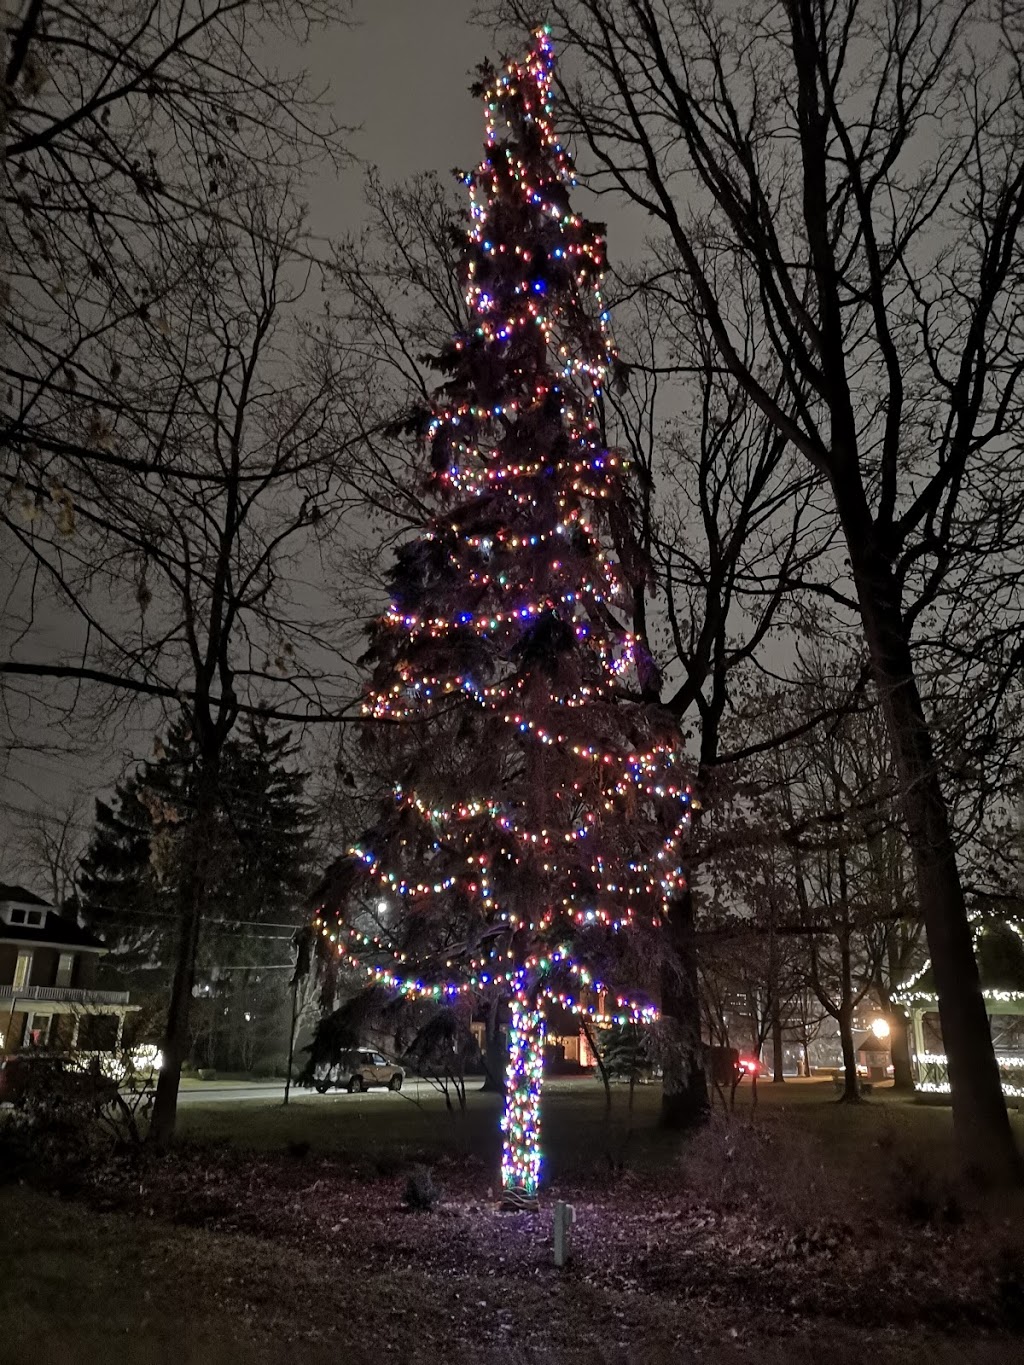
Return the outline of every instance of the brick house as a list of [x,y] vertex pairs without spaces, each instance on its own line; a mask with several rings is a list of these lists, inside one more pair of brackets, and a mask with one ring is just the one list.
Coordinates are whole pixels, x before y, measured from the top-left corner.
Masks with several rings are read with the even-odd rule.
[[101,941],[35,895],[20,887],[0,883],[0,1056],[38,1047],[51,1051],[110,1051],[120,1046],[126,1014],[139,1008],[130,1004],[128,991],[95,989],[97,961],[107,951]]

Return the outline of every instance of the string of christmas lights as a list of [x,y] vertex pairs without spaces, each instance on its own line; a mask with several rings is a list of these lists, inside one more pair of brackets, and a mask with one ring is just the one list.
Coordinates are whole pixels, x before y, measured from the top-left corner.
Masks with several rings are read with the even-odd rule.
[[503,1189],[508,1192],[507,1203],[516,1208],[534,1207],[539,1187],[541,1167],[540,1128],[540,1097],[542,1080],[545,1021],[542,1008],[524,992],[516,992],[510,1007],[505,1107],[501,1122],[504,1137],[501,1172]]
[[[367,975],[375,985],[381,985],[400,995],[430,1000],[452,999],[507,987],[520,991],[532,972],[537,975],[536,994],[538,998],[547,999],[574,1014],[584,1016],[601,1027],[629,1023],[650,1023],[658,1018],[658,1009],[652,1003],[613,994],[606,984],[592,977],[588,971],[573,961],[567,949],[553,951],[548,957],[531,957],[519,966],[495,967],[493,959],[512,955],[494,952],[485,959],[471,959],[469,963],[474,973],[464,980],[428,982],[374,962],[367,962],[361,952],[352,950],[339,940],[339,929],[332,930],[319,916],[314,922],[314,928],[329,941],[348,966]],[[405,954],[397,952],[382,941],[347,925],[340,929],[368,952],[390,954],[400,963],[405,961]],[[577,978],[582,988],[598,1002],[592,1005],[579,996],[543,983],[545,973],[565,971]],[[449,959],[444,965],[450,968],[453,964]]]
[[[637,582],[633,559],[624,568],[600,541],[623,504],[629,463],[606,446],[599,403],[616,360],[601,288],[607,258],[602,232],[571,210],[572,161],[553,124],[553,50],[547,29],[539,29],[525,60],[484,70],[485,156],[465,178],[471,206],[462,274],[469,320],[437,361],[450,380],[416,430],[430,456],[432,493],[440,510],[396,556],[391,604],[370,632],[375,675],[364,696],[363,715],[389,723],[368,739],[396,780],[375,824],[350,849],[353,879],[340,904],[324,905],[315,920],[320,943],[369,982],[402,998],[441,1005],[498,996],[509,1001],[507,1099],[503,1124],[502,1184],[509,1207],[533,1207],[541,1180],[540,1107],[546,1005],[603,1025],[652,1022],[657,1007],[595,979],[584,961],[595,948],[609,962],[617,932],[655,932],[686,883],[680,855],[691,804],[674,735],[644,701],[635,675],[648,647],[614,615],[626,582]],[[361,897],[381,898],[372,912]]]

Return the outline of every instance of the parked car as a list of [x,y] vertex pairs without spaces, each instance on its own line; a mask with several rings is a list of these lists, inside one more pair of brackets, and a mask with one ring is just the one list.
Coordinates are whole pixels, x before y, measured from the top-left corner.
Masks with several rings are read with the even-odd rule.
[[336,1064],[319,1068],[313,1081],[316,1091],[322,1094],[331,1088],[345,1089],[352,1093],[361,1093],[372,1087],[382,1087],[396,1092],[401,1089],[405,1074],[403,1068],[390,1061],[380,1053],[367,1050],[355,1050],[343,1055]]

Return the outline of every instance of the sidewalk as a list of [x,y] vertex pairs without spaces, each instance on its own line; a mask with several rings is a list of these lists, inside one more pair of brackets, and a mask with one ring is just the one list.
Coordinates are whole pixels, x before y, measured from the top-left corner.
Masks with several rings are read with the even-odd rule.
[[257,1078],[249,1079],[233,1074],[229,1076],[217,1075],[210,1079],[202,1080],[191,1074],[181,1076],[180,1090],[199,1091],[206,1089],[252,1089],[283,1090],[285,1082],[283,1077],[277,1078]]

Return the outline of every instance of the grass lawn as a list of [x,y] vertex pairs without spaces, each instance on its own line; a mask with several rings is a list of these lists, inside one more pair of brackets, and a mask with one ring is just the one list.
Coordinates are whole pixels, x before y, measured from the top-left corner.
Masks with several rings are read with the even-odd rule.
[[[470,1156],[497,1169],[500,1159],[499,1096],[470,1091],[465,1112],[449,1111],[440,1095],[430,1091],[414,1097],[408,1090],[398,1094],[375,1090],[359,1096],[338,1092],[322,1098],[305,1091],[294,1092],[286,1108],[278,1098],[202,1103],[197,1099],[179,1111],[179,1131],[185,1139],[226,1143],[250,1150],[267,1151],[288,1149],[289,1144],[307,1143],[316,1151],[357,1160],[436,1159],[443,1156]],[[543,1114],[545,1156],[550,1180],[580,1173],[580,1169],[625,1154],[646,1165],[676,1141],[657,1128],[656,1119],[661,1090],[653,1085],[636,1089],[631,1120],[626,1089],[615,1088],[612,1113],[607,1114],[603,1089],[592,1080],[554,1082],[545,1088]]]
[[[321,1098],[300,1089],[285,1108],[278,1099],[189,1103],[179,1113],[179,1133],[187,1140],[222,1143],[257,1151],[286,1150],[291,1143],[309,1144],[313,1150],[354,1159],[395,1160],[469,1154],[496,1169],[500,1160],[499,1103],[497,1096],[471,1091],[465,1114],[447,1112],[443,1098],[433,1093],[418,1099],[377,1090],[359,1096],[340,1093]],[[733,1121],[758,1123],[771,1131],[795,1127],[825,1144],[838,1165],[886,1166],[891,1149],[929,1153],[929,1160],[940,1165],[948,1159],[952,1138],[951,1111],[945,1106],[915,1104],[883,1087],[860,1106],[839,1105],[831,1081],[793,1081],[780,1085],[759,1083],[756,1107],[749,1088],[738,1091]],[[659,1128],[660,1085],[637,1086],[630,1114],[627,1086],[613,1086],[613,1110],[607,1112],[603,1087],[591,1079],[549,1081],[544,1088],[542,1122],[546,1177],[552,1184],[593,1171],[606,1171],[613,1165],[642,1170],[661,1167],[679,1147],[679,1139]]]
[[[471,1093],[467,1115],[453,1118],[436,1096],[421,1102],[390,1094],[295,1097],[288,1107],[260,1100],[189,1104],[180,1111],[183,1151],[165,1162],[113,1162],[67,1197],[20,1185],[0,1186],[0,1362],[320,1362],[351,1365],[382,1361],[494,1365],[730,1365],[757,1360],[765,1365],[999,1365],[1023,1353],[1024,1283],[1010,1276],[990,1304],[982,1263],[1020,1245],[1020,1206],[974,1212],[954,1227],[937,1214],[917,1224],[892,1206],[895,1171],[906,1182],[938,1180],[950,1140],[950,1112],[876,1094],[864,1106],[838,1106],[830,1083],[761,1084],[756,1113],[741,1091],[735,1116],[685,1144],[657,1130],[658,1087],[638,1089],[631,1118],[622,1089],[608,1118],[600,1085],[586,1081],[550,1084],[544,1098],[544,1144],[551,1184],[542,1214],[501,1216],[488,1198],[498,1158],[496,1098]],[[431,1161],[445,1199],[430,1215],[403,1212],[400,1197],[409,1162]],[[577,1206],[576,1259],[564,1272],[551,1264],[550,1206],[560,1194]]]

